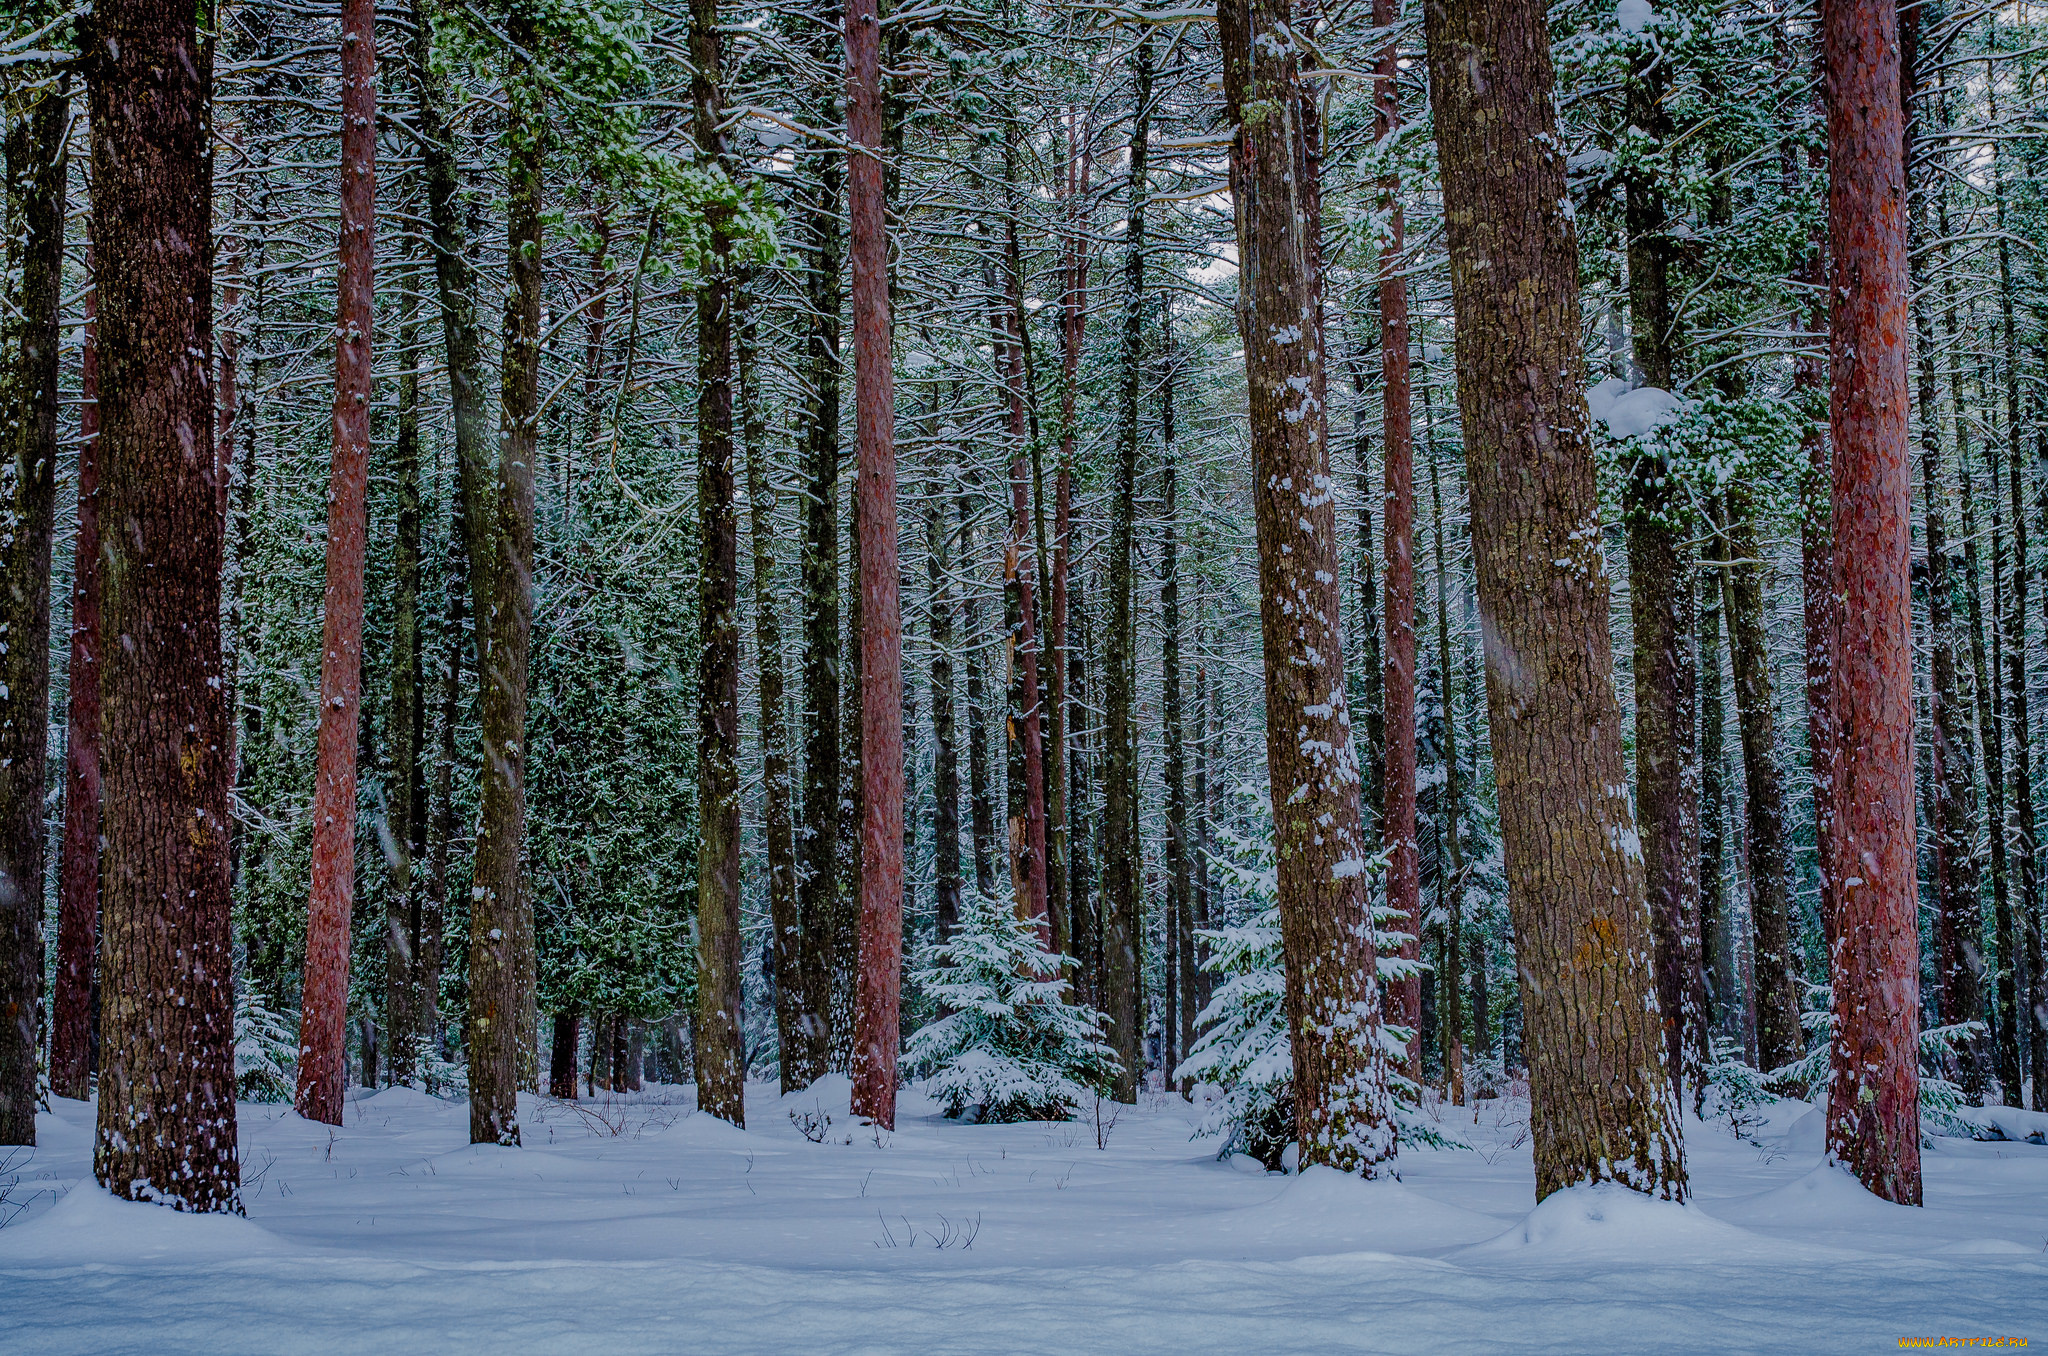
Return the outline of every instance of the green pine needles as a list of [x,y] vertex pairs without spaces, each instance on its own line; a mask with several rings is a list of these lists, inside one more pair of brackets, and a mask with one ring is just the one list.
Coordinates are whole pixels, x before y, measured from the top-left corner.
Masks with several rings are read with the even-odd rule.
[[948,940],[920,947],[916,960],[916,981],[946,1015],[915,1033],[901,1053],[905,1069],[925,1077],[928,1093],[946,1104],[949,1114],[994,1123],[1069,1119],[1082,1104],[1109,1089],[1116,1056],[1098,1037],[1104,1020],[1099,1011],[1068,1001],[1070,958],[1043,950],[1034,923],[1018,918],[1010,902],[971,892],[964,901],[959,927]]

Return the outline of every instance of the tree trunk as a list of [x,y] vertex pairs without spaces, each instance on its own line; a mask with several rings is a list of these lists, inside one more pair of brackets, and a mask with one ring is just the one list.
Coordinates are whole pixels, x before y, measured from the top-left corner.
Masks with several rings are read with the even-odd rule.
[[1069,610],[1070,639],[1066,649],[1066,697],[1069,709],[1064,725],[1069,743],[1067,807],[1070,825],[1068,882],[1071,943],[1077,971],[1075,991],[1080,1001],[1099,1010],[1103,1006],[1102,961],[1102,922],[1094,894],[1094,862],[1089,843],[1101,824],[1090,811],[1094,764],[1086,681],[1090,631],[1083,590],[1077,582],[1070,587]]
[[1702,539],[1702,568],[1699,579],[1700,787],[1700,851],[1702,967],[1709,982],[1710,1023],[1715,1033],[1740,1044],[1748,1024],[1743,1016],[1747,999],[1738,971],[1735,918],[1731,912],[1726,870],[1727,776],[1721,635],[1726,561],[1717,508],[1708,507],[1709,523]]
[[803,863],[799,879],[799,915],[802,938],[800,1041],[782,1054],[790,1087],[806,1087],[826,1072],[831,1046],[831,997],[836,947],[840,780],[839,533],[839,310],[841,255],[838,217],[842,166],[835,155],[820,160],[815,195],[803,216],[808,235],[807,303],[810,309],[803,447],[809,477],[803,499],[804,699]]
[[936,461],[926,487],[928,630],[932,646],[930,677],[934,747],[935,926],[938,941],[948,941],[959,921],[962,886],[962,870],[959,813],[959,779],[953,651],[956,643],[951,575],[951,537],[946,527],[945,499]]
[[[492,554],[482,564],[491,577],[488,612],[477,619],[489,631],[482,671],[483,782],[470,911],[468,1032],[472,1142],[516,1145],[521,1141],[515,1102],[526,1052],[521,1025],[532,969],[530,897],[522,887],[525,807],[526,709],[532,592],[535,457],[537,449],[541,302],[542,170],[548,132],[545,93],[538,71],[522,66],[509,81],[508,250],[510,269],[503,334],[500,452],[493,506]],[[531,20],[514,19],[511,36],[521,50],[531,50]]]
[[[963,609],[966,634],[966,687],[969,733],[970,826],[977,892],[986,897],[994,897],[993,836],[993,802],[988,748],[986,679],[979,591],[971,587],[964,592]],[[971,579],[978,565],[974,545],[970,498],[964,488],[955,502],[961,537],[961,548]]]
[[1314,100],[1304,92],[1289,0],[1229,0],[1218,12],[1227,114],[1234,126],[1230,173],[1241,275],[1237,321],[1246,361],[1264,659],[1268,772],[1274,820],[1296,1131],[1301,1161],[1377,1178],[1388,1170],[1396,1148],[1380,1029],[1380,996],[1365,864],[1364,824],[1343,663],[1339,550],[1323,397],[1318,140],[1310,126]]
[[212,345],[210,108],[211,49],[196,30],[197,9],[112,0],[94,13],[98,55],[89,68],[94,176],[92,237],[98,265],[102,515],[123,530],[103,536],[102,630],[128,640],[101,655],[104,748],[103,1053],[94,1159],[95,1177],[115,1195],[195,1211],[240,1213],[233,1036],[232,913],[228,872],[228,715],[221,686],[220,583],[223,551],[208,365]]
[[[1412,972],[1391,982],[1387,1020],[1409,1028],[1404,1074],[1418,1080],[1422,1061],[1420,950],[1422,924],[1417,830],[1416,665],[1414,551],[1414,490],[1409,325],[1398,174],[1389,171],[1377,185],[1382,207],[1389,215],[1389,232],[1377,265],[1383,410],[1383,523],[1385,594],[1382,627],[1383,757],[1381,838],[1388,853],[1387,904],[1403,934],[1399,955]],[[1398,44],[1392,37],[1380,54],[1374,77],[1375,135],[1383,143],[1399,129]],[[1374,25],[1390,29],[1399,18],[1396,0],[1374,0]]]
[[848,99],[850,234],[856,374],[856,409],[862,605],[862,860],[852,1112],[888,1130],[895,1126],[904,882],[904,773],[901,632],[888,250],[883,178],[879,16],[876,0],[849,0],[846,16]]
[[[421,923],[420,903],[413,878],[416,859],[423,844],[425,800],[421,768],[425,704],[419,604],[421,548],[419,391],[416,287],[409,285],[401,302],[399,401],[396,441],[398,516],[393,551],[392,651],[389,669],[391,774],[386,790],[387,858],[384,1021],[387,1033],[386,1075],[393,1086],[410,1083],[415,1075],[415,1040],[418,1030],[417,960]],[[408,269],[408,284],[417,280]]]
[[[709,213],[710,252],[696,297],[698,502],[701,547],[698,766],[699,862],[697,907],[698,947],[694,1061],[699,1109],[739,1127],[746,1121],[740,880],[738,534],[733,454],[732,285],[728,209],[718,205]],[[705,170],[726,171],[717,0],[690,0],[691,90],[698,155]]]
[[758,663],[763,794],[763,829],[775,988],[774,998],[783,1093],[796,1091],[790,1054],[802,1044],[802,933],[797,895],[797,874],[791,814],[791,781],[780,605],[777,596],[775,535],[776,491],[768,481],[766,463],[767,415],[758,385],[755,309],[756,299],[749,281],[740,288],[735,349],[742,438],[746,456],[755,603],[755,637]]
[[1746,839],[1748,848],[1751,922],[1754,937],[1755,1001],[1760,1065],[1768,1071],[1796,1060],[1805,1050],[1799,1015],[1800,971],[1790,892],[1790,854],[1784,826],[1782,785],[1776,756],[1775,719],[1764,609],[1767,586],[1748,491],[1738,485],[1728,490],[1725,543],[1727,620],[1744,770]]
[[0,328],[0,417],[9,472],[0,483],[0,727],[0,1144],[35,1144],[40,1003],[44,966],[44,800],[49,706],[50,586],[59,408],[58,383],[69,98],[68,78],[30,103],[7,108],[5,276],[15,295],[6,298]]
[[1458,747],[1458,717],[1451,660],[1451,618],[1445,538],[1448,527],[1444,512],[1440,469],[1432,437],[1429,452],[1438,615],[1438,662],[1443,715],[1443,757],[1446,774],[1442,792],[1444,852],[1439,862],[1439,901],[1444,917],[1441,955],[1436,975],[1438,993],[1436,1006],[1446,1096],[1454,1106],[1464,1102],[1461,973],[1462,920],[1465,889],[1461,818],[1463,790]]
[[50,1060],[51,1087],[56,1095],[81,1100],[91,1095],[93,1003],[100,895],[100,825],[101,803],[100,731],[99,432],[96,291],[85,293],[81,375],[77,532],[75,537],[70,646],[65,816],[59,870],[59,911]]
[[1072,145],[1073,116],[1066,118],[1069,137],[1065,190],[1068,229],[1063,258],[1059,459],[1056,470],[1054,524],[1045,647],[1047,669],[1047,785],[1051,866],[1056,869],[1055,907],[1058,950],[1077,955],[1076,901],[1086,901],[1087,887],[1081,876],[1087,853],[1075,840],[1070,751],[1073,712],[1069,709],[1070,652],[1068,615],[1073,526],[1072,511],[1077,399],[1086,320],[1089,255],[1085,234],[1092,174],[1092,125],[1085,124],[1079,148]]
[[1840,0],[1823,12],[1823,53],[1828,91],[1831,357],[1830,420],[1833,448],[1833,584],[1842,602],[1832,653],[1831,704],[1839,741],[1834,783],[1835,830],[1829,874],[1837,892],[1831,971],[1835,1022],[1827,1126],[1829,1151],[1875,1193],[1898,1204],[1919,1204],[1921,1196],[1917,1094],[1918,953],[1913,782],[1907,354],[1907,254],[1897,17],[1890,0]]
[[1050,953],[1056,948],[1048,885],[1043,706],[1034,578],[1036,570],[1029,496],[1031,440],[1027,439],[1023,330],[1017,318],[1021,313],[1020,278],[1013,271],[1006,274],[1009,293],[996,315],[996,358],[1005,378],[1011,460],[1009,475],[1010,505],[1004,544],[1004,586],[1009,705],[1007,724],[1008,847],[1017,914],[1036,923],[1041,946]]
[[483,621],[492,615],[488,594],[494,571],[492,470],[486,450],[485,385],[474,273],[467,254],[467,232],[461,220],[461,186],[452,133],[448,120],[446,78],[432,62],[432,26],[441,0],[409,0],[412,28],[407,58],[414,86],[420,150],[447,362],[458,480],[458,516],[464,535],[468,585],[480,674],[490,631]]
[[[1656,943],[1656,968],[1666,1067],[1675,1087],[1698,1082],[1707,1053],[1700,998],[1699,835],[1694,728],[1696,679],[1692,607],[1694,587],[1684,542],[1688,526],[1679,484],[1665,458],[1643,449],[1634,455],[1625,489],[1634,659],[1637,801],[1645,865],[1646,892]],[[1652,171],[1638,168],[1625,177],[1628,274],[1634,357],[1643,385],[1669,390],[1673,385],[1675,334],[1669,289],[1667,219],[1662,185]],[[1628,123],[1660,148],[1670,135],[1665,107],[1669,62],[1652,41],[1644,40],[1633,57],[1626,93]]]
[[553,1019],[548,1086],[550,1096],[569,1100],[577,1100],[577,1059],[580,1031],[579,1016],[572,1012],[555,1014]]
[[1142,897],[1138,813],[1138,756],[1133,707],[1136,699],[1135,552],[1136,480],[1140,430],[1145,281],[1145,236],[1153,49],[1149,31],[1141,35],[1133,55],[1134,89],[1126,233],[1125,288],[1109,567],[1111,603],[1104,669],[1107,746],[1104,829],[1103,934],[1104,1007],[1108,1022],[1107,1041],[1119,1059],[1113,1095],[1120,1101],[1135,1102],[1143,1061]]
[[[1173,968],[1168,976],[1170,1032],[1177,1058],[1167,1064],[1168,1071],[1189,1053],[1194,1037],[1194,949],[1191,866],[1188,826],[1186,771],[1186,734],[1181,675],[1181,616],[1178,552],[1178,497],[1174,416],[1174,392],[1178,361],[1170,310],[1165,318],[1161,389],[1162,523],[1160,566],[1161,575],[1163,763],[1166,823],[1165,864]],[[1184,1097],[1192,1086],[1183,1080]]]
[[1537,1196],[1582,1182],[1612,1180],[1642,1192],[1682,1200],[1687,1179],[1676,1102],[1662,1064],[1650,921],[1626,779],[1608,628],[1609,599],[1582,377],[1576,238],[1566,208],[1563,155],[1557,149],[1546,10],[1532,0],[1428,0],[1425,17],[1458,335],[1458,373],[1472,508],[1472,540],[1486,647],[1488,702],[1532,1091]]

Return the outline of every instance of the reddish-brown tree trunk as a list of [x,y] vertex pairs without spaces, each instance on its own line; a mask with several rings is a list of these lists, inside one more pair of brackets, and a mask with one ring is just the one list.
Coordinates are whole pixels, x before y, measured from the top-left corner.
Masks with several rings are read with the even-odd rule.
[[1558,141],[1546,7],[1537,0],[1427,0],[1425,19],[1459,344],[1457,358],[1492,740],[1530,1070],[1537,1195],[1604,1179],[1669,1199],[1686,1195],[1679,1109],[1663,1064],[1642,856],[1628,799],[1609,627],[1610,603],[1583,381],[1577,250]]
[[[1020,309],[1013,294],[994,318],[997,336],[996,357],[1005,378],[1008,435],[1014,453],[1009,475],[1010,511],[1006,526],[1003,564],[1010,682],[1008,720],[1010,810],[1008,832],[1013,889],[1018,916],[1036,923],[1042,948],[1052,950],[1054,935],[1048,900],[1043,704],[1041,700],[1030,499],[1032,479],[1026,425],[1022,335],[1015,322]],[[1007,286],[1018,287],[1019,279],[1011,273]]]
[[94,1163],[96,1178],[117,1196],[197,1211],[238,1212],[226,705],[222,688],[220,615],[223,542],[213,453],[211,228],[210,43],[201,42],[195,7],[109,0],[95,11],[96,60],[89,65],[94,169],[93,222],[100,314],[102,515],[122,529],[102,536],[102,629],[124,640],[101,654],[105,842],[102,1057]]
[[340,284],[322,645],[321,700],[316,759],[311,894],[308,917],[296,1108],[306,1119],[340,1125],[346,1073],[346,1019],[355,864],[354,855],[361,683],[372,344],[375,118],[374,0],[347,0],[342,13],[342,131]]
[[879,56],[880,30],[877,0],[850,0],[847,10],[849,247],[855,356],[861,610],[861,760],[862,784],[860,935],[851,1110],[856,1115],[893,1130],[897,1076],[904,864],[901,639],[891,338]]
[[[1384,565],[1385,572],[1382,645],[1384,749],[1382,838],[1388,850],[1387,903],[1402,919],[1401,959],[1413,967],[1419,962],[1422,927],[1417,829],[1417,797],[1415,584],[1413,557],[1414,495],[1409,323],[1406,279],[1402,272],[1403,228],[1398,175],[1389,171],[1378,184],[1382,207],[1388,214],[1388,235],[1380,253],[1378,282],[1383,403]],[[1421,981],[1419,969],[1390,983],[1388,1019],[1410,1029],[1405,1074],[1419,1079],[1421,1067]],[[1391,37],[1380,55],[1374,76],[1375,136],[1383,143],[1400,127],[1397,42]],[[1374,0],[1374,25],[1389,29],[1399,18],[1395,0]]]
[[1876,1194],[1902,1205],[1921,1203],[1917,1090],[1918,986],[1910,575],[1911,497],[1908,439],[1906,212],[1897,14],[1890,0],[1830,0],[1823,10],[1823,48],[1828,92],[1831,358],[1830,421],[1833,450],[1833,583],[1842,603],[1834,643],[1830,694],[1838,740],[1834,781],[1835,830],[1830,867],[1836,916],[1830,966],[1835,1024],[1827,1126],[1828,1150]]
[[96,291],[88,290],[84,299],[85,321],[82,349],[78,508],[72,599],[65,816],[59,866],[58,947],[54,989],[50,1069],[55,1095],[79,1099],[89,1097],[91,1080],[92,990],[96,961],[100,888],[99,845],[101,808],[99,646],[99,431]]
[[1226,105],[1232,125],[1231,178],[1241,273],[1238,314],[1248,381],[1254,503],[1259,553],[1269,784],[1274,815],[1296,1131],[1302,1160],[1372,1177],[1385,1173],[1396,1149],[1380,1030],[1380,997],[1368,894],[1360,780],[1347,702],[1341,629],[1340,555],[1322,399],[1321,301],[1315,148],[1289,0],[1227,0],[1218,10]]

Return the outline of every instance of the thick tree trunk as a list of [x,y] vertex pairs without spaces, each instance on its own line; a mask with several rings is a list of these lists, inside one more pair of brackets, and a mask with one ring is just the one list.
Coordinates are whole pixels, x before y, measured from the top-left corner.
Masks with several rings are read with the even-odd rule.
[[460,507],[450,517],[447,545],[445,611],[443,616],[436,738],[437,742],[429,804],[426,875],[422,894],[417,989],[419,996],[418,1029],[436,1055],[441,1055],[440,991],[445,959],[445,925],[450,863],[456,830],[454,788],[458,728],[464,694],[464,604],[468,564]]
[[1576,238],[1567,211],[1563,157],[1557,146],[1546,10],[1532,0],[1428,0],[1425,16],[1458,334],[1458,372],[1472,508],[1472,539],[1486,648],[1489,712],[1531,1078],[1537,1197],[1577,1183],[1611,1180],[1650,1194],[1683,1199],[1686,1179],[1677,1105],[1663,1066],[1650,921],[1626,776],[1608,630],[1609,596],[1582,379]]
[[839,366],[841,242],[838,218],[842,169],[836,156],[820,160],[814,197],[807,206],[809,335],[803,449],[808,479],[803,499],[804,693],[804,763],[799,910],[802,939],[800,1040],[783,1054],[788,1086],[802,1088],[826,1073],[831,1046],[831,1003],[838,908],[841,692],[839,642]]
[[[532,600],[534,460],[537,451],[542,229],[542,171],[548,130],[545,92],[538,71],[522,67],[509,81],[508,250],[510,273],[503,332],[502,412],[491,554],[482,566],[491,576],[488,612],[477,619],[489,633],[481,673],[483,782],[470,911],[468,1037],[472,1143],[519,1144],[516,1099],[528,1053],[522,1021],[532,981],[531,896],[521,887],[525,820],[526,705]],[[523,50],[531,50],[530,21],[518,20],[511,35]]]
[[[1073,468],[1077,430],[1076,415],[1081,353],[1085,336],[1089,255],[1085,232],[1092,175],[1092,127],[1084,124],[1080,147],[1069,143],[1065,187],[1068,231],[1062,260],[1060,426],[1054,497],[1054,523],[1044,651],[1046,663],[1048,836],[1057,950],[1078,955],[1076,907],[1088,894],[1081,874],[1087,855],[1075,842],[1070,748],[1073,712],[1069,708],[1070,650],[1068,617],[1073,525]],[[1070,113],[1067,122],[1070,139],[1075,125]]]
[[903,699],[891,325],[883,171],[879,16],[876,0],[849,0],[846,16],[850,221],[860,513],[862,704],[862,860],[852,1113],[892,1130],[895,1118],[904,885],[904,792]]
[[29,104],[6,109],[5,277],[11,289],[0,325],[0,432],[8,473],[0,478],[0,721],[0,1144],[35,1144],[40,1003],[44,966],[44,802],[49,702],[50,585],[58,430],[58,385],[69,80],[61,79]]
[[[714,207],[709,216],[710,253],[696,298],[698,391],[697,414],[699,535],[701,542],[698,767],[699,860],[697,903],[698,963],[694,1060],[699,1109],[743,1127],[745,1080],[740,878],[738,528],[733,450],[732,323],[733,278],[726,208]],[[706,169],[725,169],[718,0],[692,0],[690,7],[691,89],[698,157]]]
[[1839,741],[1834,781],[1835,833],[1829,870],[1837,892],[1831,963],[1835,1023],[1827,1125],[1828,1150],[1876,1194],[1902,1205],[1921,1202],[1917,1092],[1918,952],[1913,783],[1907,353],[1906,213],[1896,12],[1889,0],[1834,0],[1823,11],[1823,50],[1829,99],[1831,310],[1830,421],[1833,445],[1833,584],[1842,601],[1833,648],[1831,704]]
[[1805,1050],[1799,1015],[1800,972],[1790,890],[1791,861],[1784,821],[1782,783],[1776,755],[1775,715],[1764,610],[1766,575],[1747,491],[1735,486],[1727,495],[1726,613],[1744,770],[1745,816],[1754,953],[1754,994],[1760,1066],[1771,1070],[1796,1060]]
[[390,776],[386,789],[387,859],[384,1022],[387,1034],[386,1075],[392,1085],[408,1084],[414,1079],[418,1017],[417,960],[421,919],[414,867],[423,844],[425,801],[421,762],[425,728],[424,676],[419,609],[421,574],[420,456],[418,349],[416,289],[409,286],[401,303],[399,401],[395,446],[398,510],[393,553],[392,640],[389,675]]
[[86,291],[81,373],[77,530],[74,542],[64,823],[59,868],[59,909],[49,1076],[55,1095],[83,1100],[91,1095],[93,994],[99,926],[101,778],[100,747],[99,426],[96,291]]
[[1103,934],[1104,1008],[1108,1021],[1107,1041],[1119,1058],[1114,1093],[1119,1101],[1134,1102],[1143,1067],[1142,890],[1138,821],[1137,740],[1133,708],[1136,700],[1135,551],[1136,484],[1140,429],[1145,293],[1145,234],[1153,49],[1149,32],[1140,36],[1133,55],[1134,91],[1126,232],[1125,289],[1117,416],[1109,570],[1111,595],[1109,630],[1104,656],[1107,745],[1104,829]]
[[1380,994],[1365,866],[1364,826],[1343,659],[1339,547],[1323,406],[1318,146],[1309,126],[1314,100],[1304,92],[1289,0],[1231,0],[1218,9],[1226,107],[1232,124],[1231,179],[1241,273],[1238,321],[1248,380],[1254,506],[1259,550],[1269,783],[1274,816],[1296,1132],[1302,1161],[1376,1178],[1389,1170],[1396,1148],[1380,1029]]
[[196,29],[197,9],[111,0],[94,12],[98,55],[89,68],[94,177],[92,237],[98,266],[102,516],[123,529],[103,536],[102,629],[126,640],[102,653],[104,840],[102,1063],[94,1174],[114,1195],[203,1212],[240,1212],[234,1091],[232,925],[229,879],[228,715],[221,686],[220,581],[223,551],[208,365],[212,345],[210,104],[212,51]]
[[[1398,176],[1389,172],[1377,186],[1383,209],[1389,213],[1389,235],[1379,258],[1378,289],[1383,415],[1383,522],[1385,593],[1382,627],[1383,752],[1381,837],[1388,854],[1387,903],[1404,935],[1399,954],[1413,972],[1390,983],[1387,1020],[1410,1029],[1404,1074],[1418,1080],[1422,1061],[1420,947],[1422,924],[1417,830],[1416,663],[1414,554],[1414,484],[1409,322]],[[1383,142],[1393,135],[1400,123],[1397,43],[1392,37],[1380,55],[1374,79],[1375,135]],[[1391,28],[1399,16],[1396,0],[1374,0],[1374,25]]]

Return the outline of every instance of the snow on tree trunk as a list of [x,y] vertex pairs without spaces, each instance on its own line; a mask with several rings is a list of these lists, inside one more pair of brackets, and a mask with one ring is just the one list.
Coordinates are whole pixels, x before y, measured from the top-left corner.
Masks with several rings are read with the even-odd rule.
[[1325,1164],[1372,1178],[1386,1171],[1395,1153],[1369,901],[1359,773],[1347,702],[1341,630],[1340,562],[1323,393],[1318,169],[1309,125],[1314,99],[1305,92],[1288,0],[1231,0],[1219,9],[1226,107],[1232,124],[1231,177],[1240,268],[1238,322],[1246,360],[1267,716],[1266,749],[1278,849],[1278,884],[1294,1077],[1295,1127],[1303,1164]]

